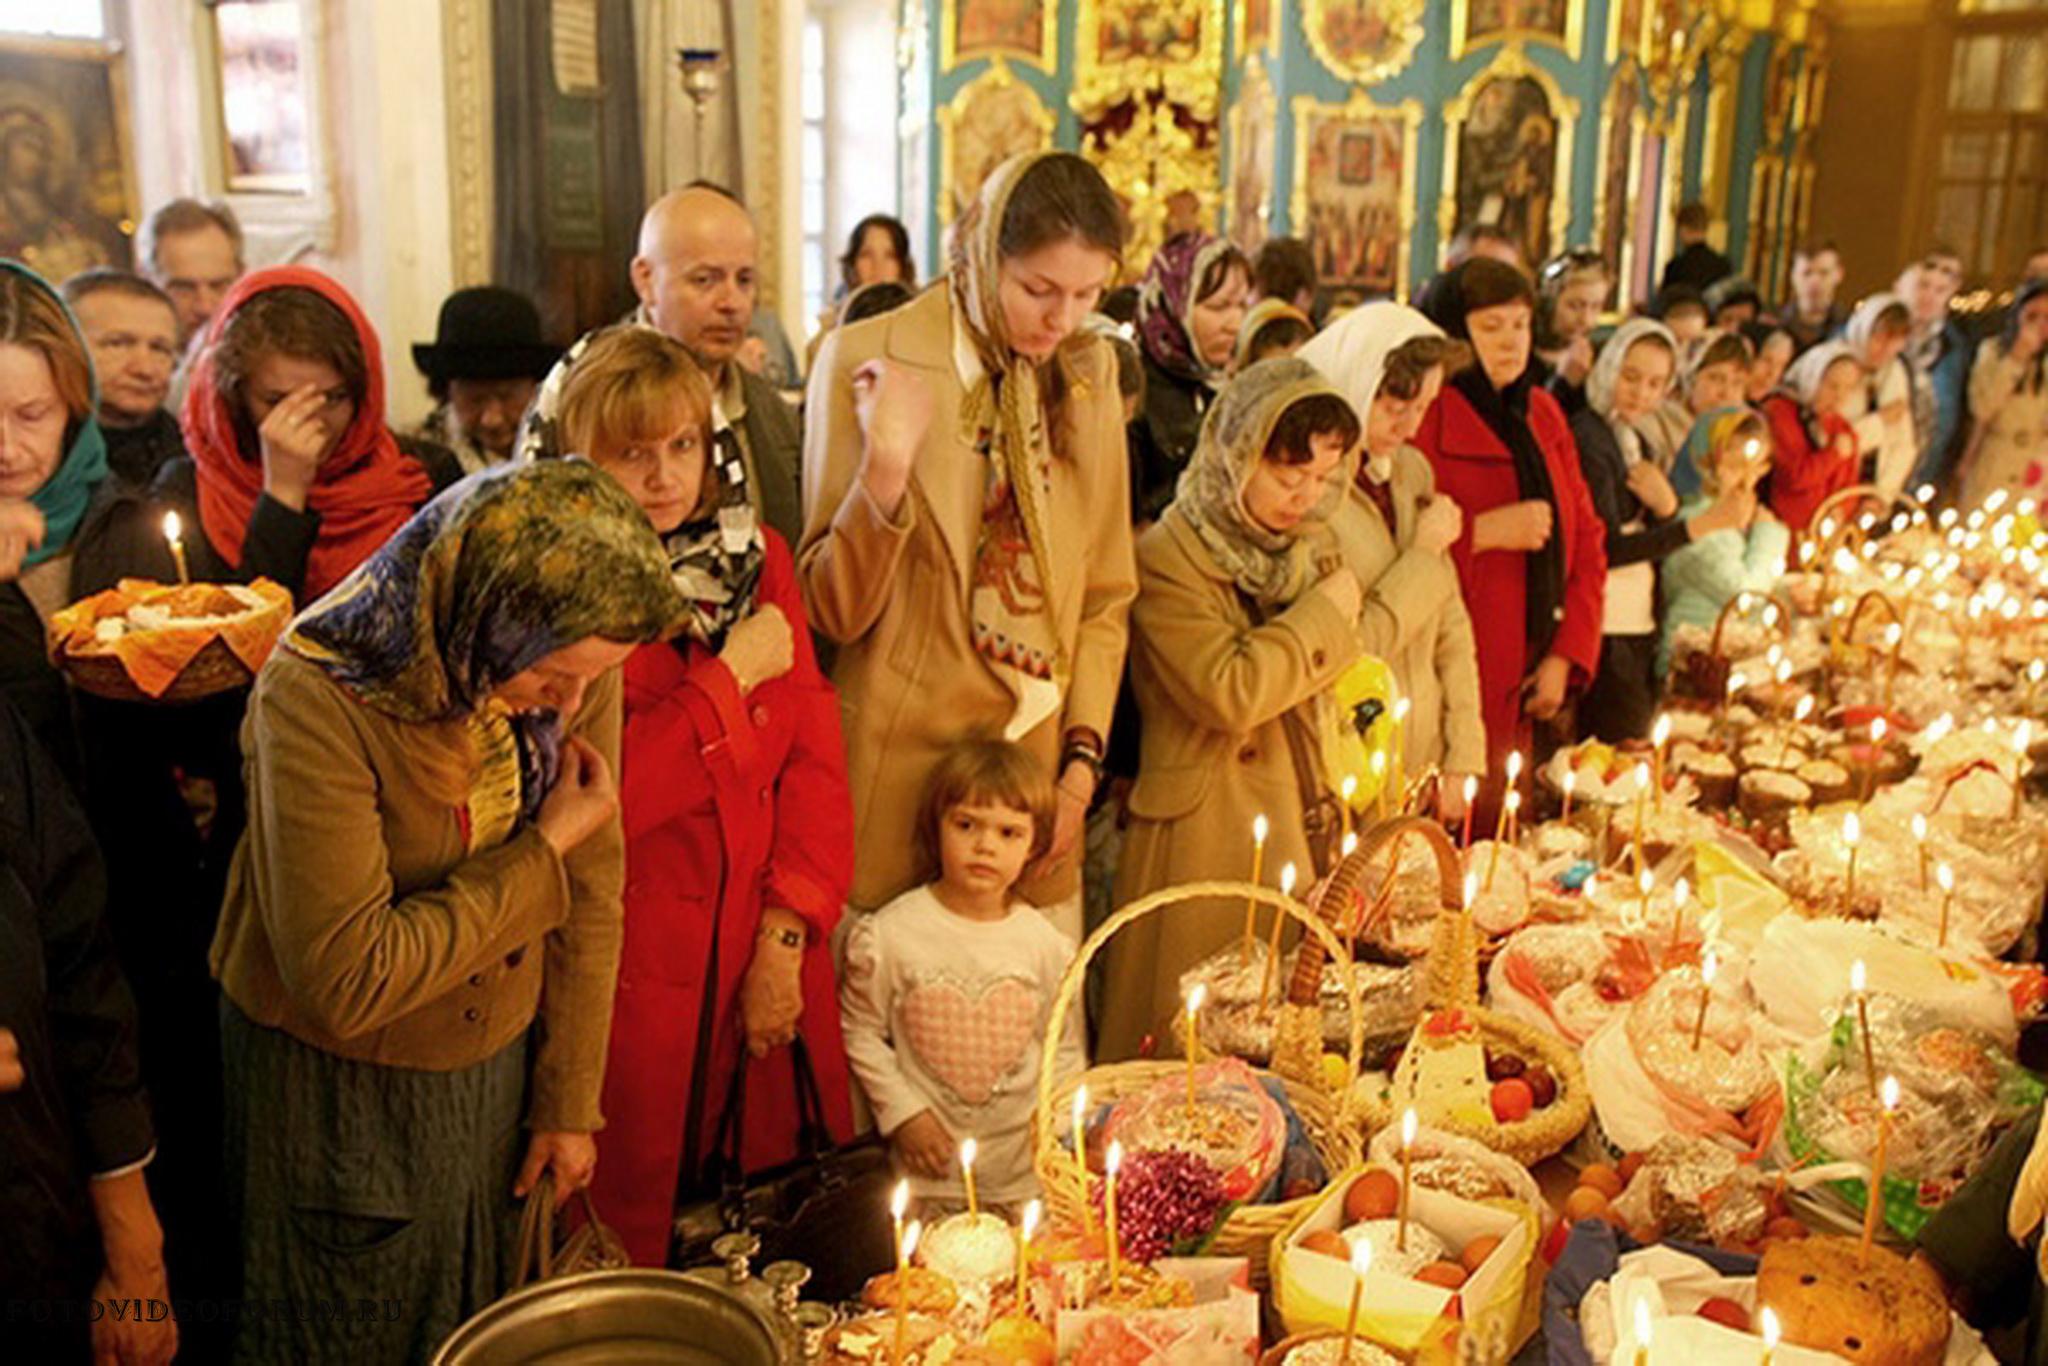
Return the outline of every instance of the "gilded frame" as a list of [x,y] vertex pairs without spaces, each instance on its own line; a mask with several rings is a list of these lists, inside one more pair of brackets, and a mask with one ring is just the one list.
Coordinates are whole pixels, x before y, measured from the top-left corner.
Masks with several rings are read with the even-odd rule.
[[1565,95],[1555,78],[1539,66],[1531,63],[1519,43],[1505,44],[1491,63],[1474,72],[1457,94],[1444,105],[1441,116],[1445,136],[1438,225],[1440,238],[1447,240],[1455,230],[1458,210],[1457,197],[1462,135],[1479,91],[1491,80],[1527,77],[1535,82],[1549,101],[1557,132],[1549,238],[1553,253],[1567,239],[1571,216],[1571,175],[1574,163],[1576,124],[1581,112],[1579,102]]
[[1049,74],[1057,70],[1058,50],[1058,0],[1038,0],[1041,18],[1036,50],[999,43],[977,46],[964,52],[959,48],[958,35],[960,8],[974,0],[942,0],[940,72],[946,72],[977,58],[1002,56],[1030,63]]
[[1546,30],[1523,28],[1510,28],[1474,37],[1470,32],[1470,0],[1451,0],[1449,61],[1457,62],[1480,46],[1498,43],[1516,45],[1527,42],[1539,42],[1563,50],[1570,61],[1578,62],[1583,49],[1586,0],[1563,0],[1566,6],[1565,32],[1562,36]]
[[[1606,49],[1606,61],[1611,65],[1626,59],[1632,59],[1639,63],[1644,63],[1649,39],[1651,0],[1610,0],[1607,22]],[[1631,3],[1637,4],[1636,32],[1632,35],[1624,35],[1622,22],[1626,10]]]
[[[1076,18],[1073,81],[1068,103],[1085,122],[1142,92],[1156,88],[1198,120],[1209,122],[1217,117],[1221,89],[1225,21],[1224,0],[1079,0]],[[1150,56],[1105,58],[1098,46],[1104,12],[1141,13],[1155,20],[1193,19],[1198,27],[1194,54],[1185,60]]]
[[[1317,60],[1331,73],[1354,85],[1370,85],[1399,73],[1409,65],[1424,35],[1425,0],[1379,0],[1378,8],[1385,13],[1392,40],[1386,52],[1378,58],[1363,60],[1338,55],[1329,44],[1325,26],[1332,0],[1299,0],[1299,16],[1305,39]],[[1576,8],[1583,0],[1569,0]],[[1465,0],[1454,0],[1461,7]]]
[[1263,53],[1268,56],[1278,56],[1281,25],[1279,10],[1283,0],[1266,0],[1267,31],[1256,43],[1246,42],[1246,35],[1249,25],[1251,0],[1235,0],[1232,29],[1235,36],[1234,56],[1237,61],[1242,62],[1253,54]]
[[[1633,190],[1640,178],[1644,138],[1649,126],[1649,103],[1639,68],[1631,57],[1614,69],[1602,102],[1596,159],[1594,206],[1595,221],[1593,242],[1604,254],[1608,248],[1613,208],[1607,193],[1614,143],[1612,135],[1617,103],[1626,83],[1635,86],[1635,105],[1629,112],[1629,124],[1624,151],[1628,164],[1624,171],[1623,209],[1632,214],[1639,211]],[[1614,259],[1616,287],[1614,308],[1625,315],[1634,302],[1635,237],[1629,226],[1624,224],[1619,240],[1619,250]]]
[[[1399,209],[1398,236],[1392,295],[1405,300],[1410,293],[1413,240],[1416,217],[1419,132],[1424,115],[1422,101],[1411,99],[1383,105],[1357,89],[1345,103],[1337,104],[1298,94],[1292,100],[1292,189],[1290,199],[1290,232],[1309,239],[1309,178],[1306,168],[1316,117],[1339,121],[1397,121],[1401,128],[1402,164],[1401,183],[1394,196]],[[1352,287],[1357,281],[1330,279],[1326,283]]]
[[[87,254],[60,242],[43,256],[48,241],[12,247],[25,264],[44,273],[53,287],[78,270],[95,266],[128,267],[142,226],[134,130],[127,81],[127,52],[123,44],[110,40],[61,38],[38,35],[0,36],[0,55],[34,73],[14,93],[29,90],[38,95],[62,96],[48,85],[36,90],[29,84],[35,76],[54,76],[56,67],[72,67],[88,81],[97,76],[105,78],[105,108],[67,109],[53,103],[49,115],[38,109],[35,114],[47,131],[46,156],[67,164],[52,169],[54,175],[70,174],[77,177],[71,204],[52,203],[56,223],[77,222],[60,211],[66,207],[90,222],[95,232],[75,234],[99,251]],[[104,113],[111,154],[118,164],[119,217],[112,216],[105,205],[92,202],[95,166],[85,163],[74,112]],[[56,201],[58,182],[47,178],[38,191]],[[60,132],[70,134],[67,148]]]
[[1040,132],[1039,146],[1048,148],[1053,145],[1056,117],[1030,84],[1019,79],[1002,57],[995,57],[983,73],[961,86],[934,115],[939,131],[939,186],[937,198],[937,220],[942,229],[955,220],[956,178],[954,162],[959,125],[967,110],[983,95],[1017,90],[1031,105],[1031,117]]

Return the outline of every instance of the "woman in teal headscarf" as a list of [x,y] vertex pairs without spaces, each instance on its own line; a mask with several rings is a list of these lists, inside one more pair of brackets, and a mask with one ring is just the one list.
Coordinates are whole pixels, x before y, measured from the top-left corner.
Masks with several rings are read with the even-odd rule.
[[45,655],[43,622],[71,600],[71,549],[102,507],[95,497],[108,473],[104,440],[97,422],[98,390],[89,352],[77,322],[55,290],[38,275],[14,261],[0,260],[0,477],[0,579],[8,580],[0,589],[0,683],[28,723],[75,781],[79,768],[65,686]]
[[423,1361],[454,1327],[508,1288],[518,1197],[549,1174],[558,1200],[589,1182],[621,933],[623,845],[613,784],[621,726],[619,663],[678,622],[683,611],[666,555],[638,507],[608,475],[582,462],[544,462],[477,473],[440,495],[296,622],[258,676],[243,733],[250,805],[210,957],[223,994],[227,1169],[240,1226],[245,1301],[379,1302],[378,1320],[345,1326],[272,1317],[240,1324],[236,1362]]

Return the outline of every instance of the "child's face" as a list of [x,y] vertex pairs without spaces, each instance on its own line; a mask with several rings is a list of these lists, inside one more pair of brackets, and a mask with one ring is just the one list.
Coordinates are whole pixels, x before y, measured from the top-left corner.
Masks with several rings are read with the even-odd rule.
[[1003,893],[1017,882],[1031,856],[1034,840],[1034,824],[1030,813],[997,803],[967,802],[950,807],[941,816],[939,841],[942,880],[953,887],[978,893]]

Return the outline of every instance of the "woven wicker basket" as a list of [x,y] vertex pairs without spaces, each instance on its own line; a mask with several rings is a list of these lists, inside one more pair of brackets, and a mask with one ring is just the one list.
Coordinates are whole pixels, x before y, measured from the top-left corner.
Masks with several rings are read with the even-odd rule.
[[223,640],[216,638],[199,651],[161,696],[152,697],[138,687],[120,660],[111,655],[88,655],[59,651],[55,662],[72,684],[86,693],[116,701],[167,704],[191,703],[231,689],[249,686],[254,676]]
[[[1340,964],[1350,962],[1341,940],[1308,907],[1273,890],[1254,884],[1218,881],[1186,884],[1157,891],[1122,908],[1088,937],[1063,976],[1046,1025],[1033,1126],[1034,1164],[1052,1221],[1080,1226],[1089,1196],[1074,1156],[1063,1146],[1061,1122],[1079,1085],[1087,1084],[1091,1105],[1135,1095],[1184,1067],[1178,1062],[1134,1061],[1094,1066],[1078,1077],[1056,1078],[1057,1051],[1092,960],[1113,936],[1136,921],[1185,902],[1213,898],[1261,903],[1299,921]],[[1342,1172],[1361,1160],[1361,1138],[1350,1110],[1348,1089],[1342,1096],[1271,1073],[1279,1081],[1329,1173]],[[1273,1204],[1240,1206],[1229,1215],[1210,1246],[1213,1255],[1246,1257],[1255,1287],[1266,1285],[1266,1261],[1272,1238],[1316,1197],[1309,1196]],[[1347,971],[1345,979],[1351,1026],[1348,1043],[1350,1070],[1355,1076],[1362,1048],[1363,1022],[1357,987]]]

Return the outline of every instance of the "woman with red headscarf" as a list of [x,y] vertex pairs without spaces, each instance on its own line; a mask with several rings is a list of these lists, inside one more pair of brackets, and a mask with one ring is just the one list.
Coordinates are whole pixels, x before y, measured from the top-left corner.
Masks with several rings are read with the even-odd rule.
[[[71,592],[80,597],[129,577],[174,583],[177,570],[164,536],[165,513],[177,512],[192,579],[219,582],[269,577],[307,607],[369,556],[460,469],[450,454],[396,441],[385,422],[383,372],[377,336],[350,295],[325,274],[297,267],[255,271],[238,282],[211,321],[181,416],[187,456],[166,463],[151,490],[117,489],[106,515],[81,533],[74,558]],[[230,863],[246,822],[239,731],[249,692],[235,688],[184,707],[166,708],[75,695],[86,806],[109,857],[109,922],[137,997],[145,1078],[155,1091],[176,1097],[160,1116],[158,1158],[148,1173],[163,1212],[167,1253],[185,1294],[226,1300],[237,1294],[231,1222],[220,1219],[223,1198],[218,995],[206,963]],[[220,1328],[194,1323],[188,1335],[198,1356],[208,1356]]]

